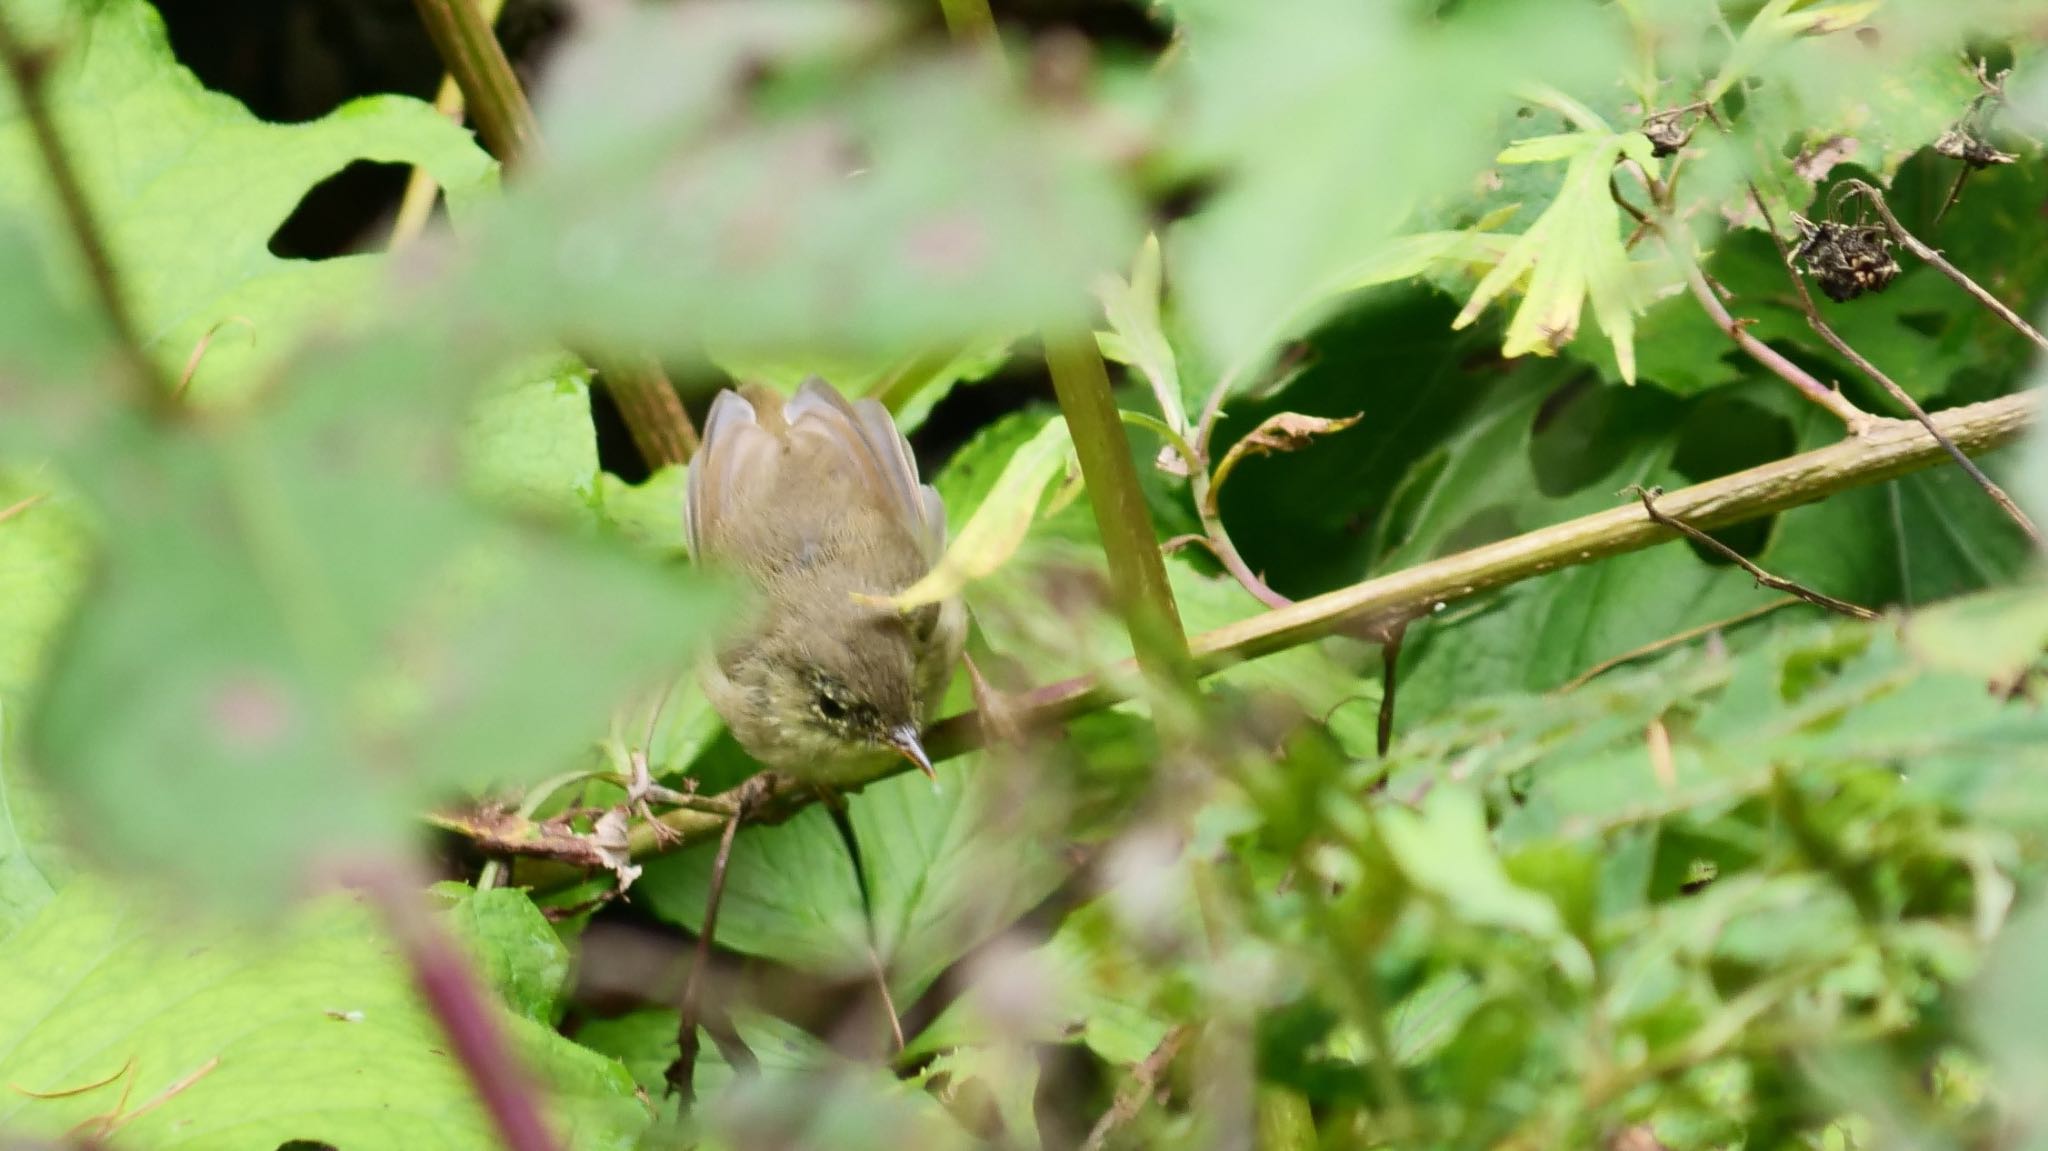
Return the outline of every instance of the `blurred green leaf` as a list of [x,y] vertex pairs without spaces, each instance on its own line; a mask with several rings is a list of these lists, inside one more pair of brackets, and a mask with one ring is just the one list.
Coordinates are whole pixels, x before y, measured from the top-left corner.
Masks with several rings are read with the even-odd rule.
[[72,866],[59,850],[55,817],[39,786],[25,775],[12,751],[13,709],[0,700],[0,944],[54,896],[68,879]]
[[563,48],[555,86],[539,100],[552,156],[509,194],[454,282],[464,297],[520,332],[551,331],[575,340],[634,345],[683,358],[714,350],[727,363],[772,363],[801,347],[859,363],[887,362],[946,346],[974,348],[1019,331],[1085,323],[1088,285],[1128,250],[1137,232],[1134,199],[1070,114],[1022,100],[1006,75],[984,61],[899,59],[869,71],[853,59],[875,35],[870,10],[843,4],[803,4],[766,12],[731,3],[624,11]]
[[1140,1062],[1158,1046],[1170,1027],[1150,1005],[1160,991],[1161,977],[1122,939],[1109,902],[1097,900],[1070,911],[1050,938],[1026,952],[1003,952],[1001,961],[976,968],[974,982],[934,1021],[908,1043],[907,1054],[921,1055],[958,1046],[1024,1040],[1041,1043],[1080,1042],[1111,1064],[1127,1066]]
[[46,470],[0,469],[0,601],[8,606],[0,615],[0,701],[22,702],[46,665],[61,628],[84,593],[93,551],[75,496],[59,477]]
[[28,732],[36,767],[80,805],[99,848],[238,899],[282,894],[336,857],[387,849],[418,834],[409,812],[454,790],[525,779],[550,770],[601,727],[604,710],[655,675],[684,667],[718,621],[719,593],[685,573],[661,573],[613,549],[514,530],[473,509],[455,489],[460,455],[451,433],[435,426],[434,374],[446,366],[414,344],[395,339],[345,353],[331,351],[261,410],[129,441],[91,477],[107,526],[98,590],[53,669]]
[[2042,1041],[2048,1033],[2048,1005],[2038,973],[2040,957],[2048,945],[2048,908],[2037,899],[2015,916],[1997,947],[1993,950],[1973,991],[1970,1013],[1973,1028],[1994,1060],[1994,1081],[2006,1089],[2019,1108],[2017,1117],[2033,1132],[2028,1146],[2038,1146],[2040,1118],[2032,1089],[2048,1071],[2048,1048]]
[[522,372],[480,395],[466,422],[460,446],[468,488],[494,505],[551,516],[568,523],[585,521],[598,498],[599,469],[597,443],[589,412],[589,370],[566,366],[556,372]]
[[[265,124],[228,96],[208,91],[174,57],[156,9],[144,0],[22,0],[12,19],[37,41],[59,50],[47,93],[150,354],[174,380],[211,334],[189,385],[193,400],[204,403],[242,396],[289,355],[304,329],[348,327],[373,314],[382,258],[368,254],[320,260],[283,259],[270,253],[268,242],[310,188],[357,159],[422,165],[436,177],[457,214],[465,213],[495,182],[495,167],[467,132],[416,99],[385,95],[362,98],[308,124]],[[48,259],[69,274],[74,298],[82,298],[81,277],[10,85],[0,88],[0,206],[32,209],[45,223],[37,231]]]
[[[122,1117],[119,1142],[168,1150],[265,1147],[303,1139],[341,1147],[394,1144],[426,1149],[497,1148],[499,1139],[435,1020],[422,1011],[410,978],[362,907],[332,896],[305,909],[272,936],[251,936],[198,919],[176,932],[96,883],[75,883],[0,947],[0,965],[12,974],[0,996],[0,1080],[34,1092],[71,1091],[104,1080],[103,1085],[54,1098],[0,1092],[0,1125],[21,1136],[57,1135],[95,1116]],[[648,1118],[623,1068],[518,1015],[500,1015],[521,1062],[534,1077],[558,1130],[578,1148],[630,1148]]]
[[1512,881],[1491,848],[1483,807],[1475,791],[1445,784],[1433,788],[1418,812],[1393,807],[1381,812],[1378,827],[1388,849],[1413,884],[1445,900],[1452,914],[1476,922],[1520,931],[1552,943],[1559,967],[1574,980],[1589,980],[1593,974],[1590,957],[1567,933],[1554,905]]

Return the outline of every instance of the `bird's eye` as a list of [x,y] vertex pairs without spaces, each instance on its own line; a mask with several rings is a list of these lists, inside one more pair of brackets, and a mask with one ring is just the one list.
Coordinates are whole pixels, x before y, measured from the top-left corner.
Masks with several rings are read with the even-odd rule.
[[836,722],[844,720],[847,715],[847,707],[831,695],[820,694],[815,701],[815,708],[821,717],[829,721]]

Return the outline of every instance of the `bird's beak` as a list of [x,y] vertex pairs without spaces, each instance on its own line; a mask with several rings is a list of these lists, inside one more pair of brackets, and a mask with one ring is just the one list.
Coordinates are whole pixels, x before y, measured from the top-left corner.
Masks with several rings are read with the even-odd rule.
[[927,754],[922,746],[915,728],[908,724],[891,730],[887,737],[887,744],[915,765],[928,777],[936,783],[938,778]]

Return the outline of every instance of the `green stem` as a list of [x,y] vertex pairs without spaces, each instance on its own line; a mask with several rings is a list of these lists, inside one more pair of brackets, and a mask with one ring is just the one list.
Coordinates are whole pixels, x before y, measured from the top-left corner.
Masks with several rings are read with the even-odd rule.
[[977,45],[994,45],[997,41],[997,27],[988,0],[940,0],[940,6],[948,28],[953,37],[960,42]]
[[1062,412],[1067,420],[1108,561],[1112,592],[1130,630],[1140,667],[1158,683],[1191,687],[1195,680],[1185,637],[1152,522],[1103,362],[1091,338],[1047,337],[1046,357]]
[[[439,184],[425,167],[414,167],[409,174],[388,246],[393,251],[409,246],[425,229],[439,195]],[[460,85],[452,75],[443,74],[433,105],[437,111],[460,125],[465,119],[465,99]],[[504,0],[477,0],[481,17],[485,23],[494,25],[502,11]]]
[[530,160],[540,143],[533,111],[491,27],[475,0],[415,0],[415,7],[450,76],[454,77],[485,146],[509,171]]
[[[1044,335],[1045,356],[1062,412],[1067,421],[1105,551],[1115,602],[1129,629],[1140,668],[1158,684],[1194,690],[1195,674],[1148,506],[1145,501],[1103,361],[1093,337],[1084,331],[1078,337],[1053,333]],[[1000,45],[989,0],[940,0],[946,23],[956,41],[983,48],[1000,58]]]

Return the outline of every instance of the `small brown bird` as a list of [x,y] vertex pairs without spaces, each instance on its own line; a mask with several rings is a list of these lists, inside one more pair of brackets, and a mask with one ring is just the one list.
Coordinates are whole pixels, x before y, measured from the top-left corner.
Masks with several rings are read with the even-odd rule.
[[696,560],[736,572],[751,581],[764,602],[750,627],[708,659],[701,676],[708,697],[744,750],[766,766],[821,784],[893,750],[933,775],[919,735],[960,661],[966,632],[965,607],[956,599],[904,612],[862,601],[901,592],[932,570],[947,542],[944,508],[936,489],[922,484],[912,452],[886,410],[871,398],[852,403],[815,376],[788,399],[760,385],[719,394],[710,410],[700,448],[689,465],[686,524],[689,545]]

